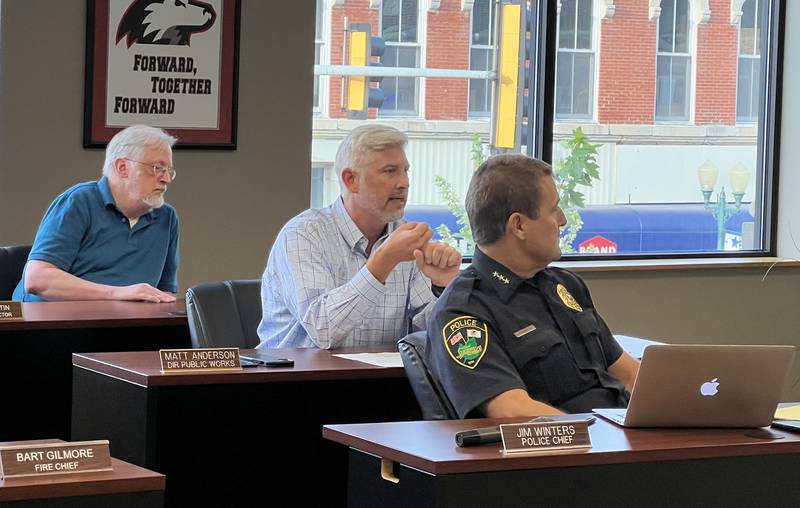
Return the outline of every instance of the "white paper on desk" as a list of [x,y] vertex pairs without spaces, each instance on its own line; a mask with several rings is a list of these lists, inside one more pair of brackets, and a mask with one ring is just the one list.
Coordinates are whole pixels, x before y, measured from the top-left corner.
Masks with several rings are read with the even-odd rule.
[[641,359],[644,353],[645,348],[650,345],[660,345],[665,343],[656,341],[629,336],[615,334],[614,336],[624,351],[631,355],[634,358]]
[[403,367],[402,361],[399,352],[384,352],[382,353],[369,353],[347,354],[335,354],[334,356],[350,360],[353,360],[381,367]]

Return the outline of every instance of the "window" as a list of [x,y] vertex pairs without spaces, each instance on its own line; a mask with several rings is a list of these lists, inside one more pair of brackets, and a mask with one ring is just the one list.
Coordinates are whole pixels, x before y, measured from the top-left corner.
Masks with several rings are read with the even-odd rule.
[[[418,0],[383,0],[381,10],[381,34],[386,43],[385,53],[381,60],[384,66],[391,67],[419,67],[420,58],[419,31]],[[403,77],[385,77],[381,82],[380,87],[384,93],[384,101],[379,113],[382,116],[418,116],[418,101],[419,79]]]
[[[430,65],[435,71],[493,69],[496,52],[502,51],[502,13],[530,12],[534,32],[519,39],[521,53],[534,58],[523,81],[530,119],[531,147],[514,147],[552,163],[570,222],[561,239],[564,257],[622,256],[647,258],[758,255],[772,250],[772,168],[778,83],[769,81],[780,75],[781,10],[786,0],[715,1],[681,0],[606,2],[598,0],[473,0],[469,16],[453,8],[470,2],[389,0],[364,2],[329,2],[324,26],[342,27],[344,23],[368,23],[387,40],[383,67]],[[332,168],[339,143],[353,127],[375,121],[406,131],[410,139],[406,152],[412,168],[406,219],[428,222],[440,237],[460,240],[466,256],[472,253],[457,207],[463,202],[476,162],[491,151],[492,125],[498,125],[490,85],[485,79],[387,76],[380,85],[386,96],[383,108],[370,110],[366,119],[350,119],[340,109],[339,76],[334,75],[327,90],[328,114],[313,117],[313,203],[324,206],[336,199],[341,189]],[[334,65],[341,62],[341,44],[334,29],[325,46]],[[520,111],[505,117],[518,127],[523,123]],[[739,21],[727,6],[741,4],[743,13]]]
[[[470,70],[490,70],[493,63],[493,46],[494,14],[493,3],[489,0],[474,0],[471,20],[470,57]],[[481,79],[469,79],[469,117],[488,117],[491,111],[492,89],[490,81]]]
[[556,95],[555,114],[557,119],[591,119],[593,114],[594,92],[594,67],[593,4],[592,0],[562,0],[558,25],[558,47],[556,59]]
[[[315,66],[324,63],[322,59],[325,46],[323,35],[323,30],[325,22],[325,0],[316,0],[316,14],[315,37]],[[313,107],[315,112],[321,111],[321,77],[315,74],[313,86]]]
[[688,0],[662,0],[658,26],[656,78],[656,97],[655,114],[656,120],[665,121],[689,121],[691,57],[689,53],[690,41],[690,33],[689,4]]
[[739,28],[738,74],[737,85],[737,121],[741,123],[757,122],[759,109],[759,89],[760,83],[759,76],[761,36],[760,22],[762,17],[763,0],[746,0],[742,6],[742,15]]

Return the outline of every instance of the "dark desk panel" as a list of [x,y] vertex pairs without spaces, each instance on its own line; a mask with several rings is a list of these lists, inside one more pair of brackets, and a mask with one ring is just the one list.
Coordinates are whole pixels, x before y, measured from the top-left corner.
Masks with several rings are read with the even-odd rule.
[[23,303],[24,322],[0,322],[0,348],[3,352],[3,367],[0,371],[0,386],[4,387],[2,419],[0,417],[0,441],[42,438],[69,438],[71,398],[71,354],[76,352],[156,350],[162,348],[191,347],[184,300],[169,304],[155,304],[140,302],[96,301],[64,302],[39,302]]
[[[5,507],[92,507],[132,507],[154,508],[163,506],[165,482],[164,476],[128,463],[112,457],[113,471],[69,474],[45,475],[41,476],[0,479],[0,502]],[[47,443],[58,440],[41,440],[37,441],[11,442],[0,443],[0,446]]]
[[[800,434],[783,433],[784,439],[769,441],[747,437],[744,429],[624,429],[600,419],[589,427],[593,446],[590,450],[558,451],[502,455],[500,443],[461,449],[454,444],[456,431],[525,419],[507,419],[324,426],[323,436],[350,448],[348,505],[392,507],[411,506],[586,506],[794,506],[800,499],[800,483],[796,479],[800,465]],[[380,477],[381,458],[393,461],[393,471],[399,482],[394,484]]]
[[[161,374],[157,353],[103,353],[74,355],[72,440],[109,439],[113,455],[167,475],[167,506],[250,506],[263,503],[278,506],[342,506],[346,502],[347,450],[322,439],[322,424],[419,419],[419,410],[402,368],[382,368],[333,356],[330,352],[317,349],[276,349],[273,354],[294,359],[294,368],[250,368],[231,373]],[[298,491],[297,484],[308,486]]]

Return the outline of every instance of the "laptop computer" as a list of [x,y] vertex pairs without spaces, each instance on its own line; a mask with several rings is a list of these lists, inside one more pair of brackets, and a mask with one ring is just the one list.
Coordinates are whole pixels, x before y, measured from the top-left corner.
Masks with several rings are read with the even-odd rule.
[[596,414],[626,427],[761,427],[770,425],[779,402],[795,355],[795,346],[765,345],[665,345],[649,345],[645,350],[627,409],[593,409]]

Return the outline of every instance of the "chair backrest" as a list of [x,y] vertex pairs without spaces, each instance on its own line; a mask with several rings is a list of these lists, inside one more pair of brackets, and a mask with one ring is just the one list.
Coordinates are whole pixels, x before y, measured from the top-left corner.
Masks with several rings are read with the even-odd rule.
[[0,247],[0,300],[11,300],[13,292],[20,280],[31,249],[31,245],[22,245],[18,246],[12,246]]
[[251,280],[231,280],[197,285],[189,289],[186,295],[187,313],[192,343],[194,348],[217,347],[229,347],[254,348],[259,342],[257,330],[262,314],[260,291],[261,282],[258,278]]
[[458,415],[452,405],[438,381],[432,376],[425,362],[425,352],[427,345],[427,335],[425,331],[411,333],[398,341],[398,346],[405,370],[411,386],[425,419],[430,420],[458,419]]

